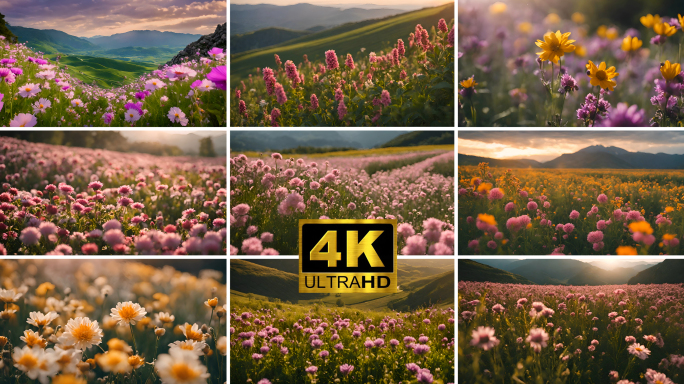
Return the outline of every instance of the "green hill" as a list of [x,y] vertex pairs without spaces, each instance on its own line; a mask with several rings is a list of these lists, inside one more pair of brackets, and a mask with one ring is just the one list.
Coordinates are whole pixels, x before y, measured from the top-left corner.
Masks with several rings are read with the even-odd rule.
[[[392,47],[400,37],[408,46],[408,35],[415,30],[416,24],[421,24],[429,30],[432,26],[436,26],[440,18],[444,18],[448,24],[454,17],[455,7],[453,3],[436,7],[428,8],[380,19],[345,24],[341,26],[308,35],[268,48],[231,55],[231,82],[238,82],[246,79],[249,73],[255,74],[256,67],[275,67],[274,54],[278,54],[283,62],[287,60],[293,60],[296,64],[303,61],[303,55],[307,54],[310,61],[322,60],[327,50],[335,50],[339,56],[350,52],[355,58]],[[365,48],[364,53],[360,52],[360,48]]]
[[490,282],[514,284],[520,284],[533,285],[536,284],[522,276],[499,269],[471,260],[458,260],[459,277],[458,275],[459,281]]
[[128,61],[133,61],[158,64],[162,64],[165,63],[171,59],[178,53],[179,49],[166,47],[124,47],[114,49],[106,50],[88,51],[87,54],[93,56],[104,57]]
[[412,132],[406,133],[395,138],[380,146],[380,148],[395,147],[404,147],[426,145],[431,145],[454,144],[454,133],[451,131],[416,131]]
[[231,45],[231,54],[262,48],[274,45],[303,36],[311,34],[313,32],[292,30],[283,28],[267,28],[248,33],[235,35],[230,35]]
[[607,270],[594,266],[588,266],[572,278],[568,279],[567,284],[570,285],[604,285],[623,284],[627,283],[630,278],[636,275],[637,271],[632,268],[616,268],[612,270]]
[[415,283],[409,284],[410,288],[418,288],[410,292],[406,297],[388,302],[388,307],[393,309],[402,311],[411,310],[432,305],[437,305],[441,306],[454,304],[454,271],[452,270],[435,276],[430,277]]
[[535,168],[542,167],[542,164],[534,160],[522,159],[497,159],[475,156],[462,154],[458,153],[458,166],[478,165],[480,163],[484,162],[488,163],[490,167],[515,168]]
[[245,293],[252,293],[258,295],[266,296],[295,303],[301,300],[317,299],[325,296],[324,294],[310,293],[299,293],[299,285],[298,275],[263,266],[243,260],[238,260],[234,259],[230,261],[230,289]]
[[[62,56],[59,62],[60,69],[66,66],[70,75],[90,84],[95,80],[100,87],[107,88],[115,87],[130,82],[139,76],[153,71],[157,69],[155,65],[144,63],[125,61],[101,57],[74,55]],[[52,55],[49,58],[54,61],[56,55]]]
[[628,282],[628,284],[675,284],[684,283],[684,260],[680,259],[667,259],[662,262],[654,266],[640,272],[633,277]]
[[62,53],[68,53],[86,50],[100,49],[98,46],[84,39],[73,36],[61,31],[49,29],[45,30],[15,26],[9,26],[9,28],[18,38],[18,42],[22,43],[27,42],[27,46],[31,48],[35,51],[40,51],[47,54]]
[[8,40],[12,41],[17,38],[16,37],[8,27],[4,19],[4,15],[0,13],[0,35],[5,36]]

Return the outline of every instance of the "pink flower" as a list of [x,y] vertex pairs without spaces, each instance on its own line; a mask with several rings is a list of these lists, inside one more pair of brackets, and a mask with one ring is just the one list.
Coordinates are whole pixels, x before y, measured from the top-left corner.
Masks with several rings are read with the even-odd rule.
[[569,218],[572,220],[579,218],[580,215],[578,211],[574,210],[570,212]]
[[[493,201],[493,200],[497,200],[501,199],[505,196],[504,195],[503,191],[499,188],[494,188],[490,190],[488,198]],[[506,205],[505,209],[508,213],[508,205]],[[512,202],[508,204],[513,204],[513,209],[515,206]]]
[[291,60],[287,60],[285,64],[285,68],[288,79],[289,78],[294,81],[292,82],[295,84],[299,82],[299,74],[296,66]]
[[401,235],[405,238],[407,238],[415,234],[415,231],[411,225],[407,223],[403,223],[399,225],[397,229],[397,233]]
[[597,243],[602,241],[604,236],[603,232],[601,231],[593,231],[588,234],[587,240],[591,243]]
[[388,91],[387,90],[383,90],[381,94],[381,101],[380,99],[381,104],[386,105],[384,106],[389,106],[389,105],[391,102],[390,95]]
[[20,239],[25,245],[29,246],[38,244],[40,240],[41,236],[41,232],[37,228],[33,227],[25,227],[21,232]]
[[126,242],[126,238],[122,231],[118,229],[110,229],[105,232],[102,238],[105,242],[111,246],[118,244],[123,244]]
[[271,112],[271,118],[272,126],[279,126],[277,122],[277,120],[281,115],[281,113],[279,109],[278,108],[274,108]]
[[282,62],[278,54],[274,54],[274,58],[275,58],[276,65],[280,66],[282,63]]
[[398,52],[400,56],[404,56],[405,52],[405,47],[404,43],[402,39],[398,39],[397,46]]
[[277,102],[281,105],[287,102],[287,97],[284,89],[282,85],[278,83],[275,83],[275,92],[277,100]]
[[259,255],[263,251],[263,247],[262,243],[260,239],[253,237],[244,240],[241,247],[242,252],[248,255]]
[[31,114],[23,113],[19,113],[14,119],[10,120],[10,127],[33,127],[37,124],[37,120],[35,116]]
[[330,70],[334,69],[339,68],[338,57],[337,59],[336,52],[333,50],[329,50],[325,52],[326,58],[327,69]]
[[507,212],[510,212],[516,209],[516,206],[514,202],[510,202],[506,204],[504,209],[506,213]]
[[526,339],[526,340],[530,345],[535,352],[540,353],[542,348],[546,347],[549,339],[549,336],[543,328],[532,328],[529,334]]
[[267,67],[266,67],[262,69],[263,78],[266,85],[268,95],[273,95],[274,93],[274,88],[276,83],[276,79],[275,79],[273,70]]
[[245,114],[247,109],[244,100],[240,100],[239,105],[239,111],[240,115],[244,115]]
[[347,207],[350,210],[355,210],[356,208],[356,207],[355,203],[351,202],[350,202]]
[[315,94],[311,94],[311,98],[310,96],[311,102],[311,108],[313,109],[317,109],[319,106],[319,104],[317,96]]
[[98,181],[94,181],[88,184],[88,188],[96,191],[102,188],[104,184]]
[[295,192],[290,194],[279,204],[278,211],[281,215],[288,215],[292,214],[296,212],[304,212],[306,206],[303,201],[303,197],[297,193]]
[[335,100],[339,101],[343,101],[344,99],[344,97],[342,89],[338,88],[337,90],[336,88],[335,94],[334,96]]
[[537,203],[533,201],[529,201],[527,205],[527,209],[530,211],[536,211],[538,207]]
[[260,237],[261,241],[265,243],[272,242],[273,240],[274,235],[271,233],[267,232],[263,232]]
[[[351,70],[355,69],[355,65],[351,54],[348,53],[347,56],[345,63],[346,66]],[[327,53],[326,51],[326,55],[327,57]]]
[[574,229],[575,227],[572,223],[568,223],[564,225],[563,226],[563,231],[567,233],[571,233]]
[[493,348],[497,346],[500,342],[495,336],[495,332],[494,328],[482,326],[479,326],[477,329],[473,330],[471,336],[472,338],[470,344],[486,351]]
[[343,120],[348,111],[346,106],[343,100],[339,101],[338,110],[339,119],[342,120]]
[[608,197],[604,194],[600,194],[597,198],[597,201],[600,203],[606,203],[608,201]]
[[444,18],[441,18],[438,22],[438,28],[441,32],[445,33],[448,32],[448,27],[446,22]]
[[427,241],[423,236],[419,235],[414,235],[407,238],[405,247],[400,251],[404,255],[424,255],[426,251]]

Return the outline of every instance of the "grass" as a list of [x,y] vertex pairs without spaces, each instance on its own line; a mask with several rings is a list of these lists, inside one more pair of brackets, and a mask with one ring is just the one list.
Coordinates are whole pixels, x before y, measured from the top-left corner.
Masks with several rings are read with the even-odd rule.
[[[74,55],[62,56],[59,62],[60,69],[68,67],[67,71],[70,75],[87,83],[92,83],[95,79],[100,87],[110,88],[120,86],[136,79],[141,75],[156,70],[157,66],[147,63],[133,62],[101,57]],[[51,55],[49,60],[54,60],[57,55]]]
[[439,162],[435,162],[429,172],[435,174],[440,174],[446,177],[455,177],[454,168],[454,159],[450,159],[445,161]]
[[274,54],[278,54],[283,62],[287,60],[292,60],[296,63],[303,61],[303,55],[307,53],[309,61],[323,60],[326,50],[335,50],[338,55],[352,53],[355,59],[361,55],[360,48],[367,48],[362,55],[367,55],[374,51],[378,52],[389,47],[401,38],[408,47],[407,35],[415,29],[416,23],[424,26],[437,25],[439,18],[444,18],[448,23],[453,19],[454,11],[454,3],[402,14],[379,20],[368,20],[363,22],[346,24],[342,26],[306,36],[266,49],[250,51],[231,56],[231,82],[236,83],[247,78],[249,73],[254,73],[256,67],[275,67]]
[[[443,150],[445,151],[454,150],[454,145],[427,145],[425,146],[401,147],[378,148],[341,151],[313,154],[288,154],[288,156],[293,157],[300,155],[305,155],[309,158],[334,157],[357,157],[377,155],[378,156],[427,151],[434,151]],[[258,157],[266,153],[265,152],[247,151],[237,151],[240,153],[231,153],[231,156],[235,156],[239,154],[244,154],[248,157]]]

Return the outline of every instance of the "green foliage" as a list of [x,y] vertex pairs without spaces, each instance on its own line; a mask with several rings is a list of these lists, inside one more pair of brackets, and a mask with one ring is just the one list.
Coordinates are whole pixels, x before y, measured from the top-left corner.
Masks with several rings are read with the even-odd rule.
[[231,44],[231,54],[258,49],[274,45],[303,36],[311,34],[313,32],[305,31],[300,31],[273,27],[275,28],[267,28],[256,31],[243,34],[232,35],[230,36]]
[[340,298],[341,299],[337,299],[336,304],[339,307],[344,307],[344,301]]
[[[423,155],[419,155],[412,157],[389,161],[378,161],[369,163],[365,168],[366,173],[370,176],[377,172],[384,171],[388,171],[417,163],[429,158],[434,157],[434,154],[427,154]],[[452,174],[453,177],[453,171]]]
[[468,260],[458,259],[458,265],[459,275],[458,277],[459,281],[486,282],[490,282],[516,284],[521,284],[534,285],[533,282],[519,275],[486,265],[477,262],[473,260]]
[[424,145],[429,145],[454,144],[454,133],[451,131],[415,131],[400,135],[380,146],[380,148],[391,147],[419,146]]
[[454,168],[455,164],[454,163],[454,159],[450,159],[445,161],[433,163],[432,167],[428,169],[428,172],[435,174],[440,174],[446,177],[455,177]]
[[16,40],[17,36],[8,28],[6,23],[4,19],[5,16],[1,13],[0,14],[0,35],[4,36],[8,39],[11,40]]
[[214,147],[213,141],[211,137],[206,137],[201,139],[200,138],[200,142],[199,155],[203,157],[216,157],[217,155],[215,150]]
[[57,64],[61,69],[68,67],[67,73],[74,77],[83,81],[88,84],[95,82],[101,87],[106,88],[118,87],[136,80],[139,76],[157,70],[156,66],[146,63],[140,63],[120,60],[103,57],[84,56],[76,55],[52,55],[47,57],[53,61],[59,56],[61,56]]

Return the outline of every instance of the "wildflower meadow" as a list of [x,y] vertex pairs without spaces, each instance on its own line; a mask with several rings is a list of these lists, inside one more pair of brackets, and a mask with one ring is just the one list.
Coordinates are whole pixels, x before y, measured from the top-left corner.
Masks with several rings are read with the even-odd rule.
[[333,49],[325,51],[325,62],[310,62],[306,54],[301,57],[280,57],[275,53],[273,67],[258,68],[238,85],[231,93],[231,127],[259,126],[454,126],[454,23],[440,19],[436,29],[432,27],[432,34],[419,23],[407,37],[407,41],[400,39],[385,51],[368,52],[360,45],[357,52],[337,52]]
[[[632,8],[618,15],[597,10],[624,6],[622,2],[598,0],[595,8],[577,2],[575,8],[591,9],[595,14],[574,11],[556,0],[534,8],[527,4],[485,3],[470,3],[459,8],[459,126],[543,126],[612,127],[681,126],[684,117],[683,108],[684,73],[681,68],[684,18],[681,10],[674,9],[666,15],[644,14],[640,17],[631,17]],[[634,1],[634,9],[649,9],[650,2]],[[611,17],[619,26],[609,22]]]
[[22,44],[9,43],[0,35],[0,126],[19,127],[78,127],[171,126],[218,127],[226,125],[226,88],[227,81],[225,52],[219,48],[214,48],[208,52],[210,57],[186,61],[181,64],[163,67],[116,88],[108,89],[86,84],[68,74],[65,67],[44,58],[40,52],[34,52]]
[[454,312],[452,308],[428,308],[410,312],[379,312],[325,307],[317,305],[308,307],[288,304],[253,301],[231,303],[230,326],[230,382],[251,382],[257,384],[296,383],[426,383],[441,384],[454,383]]
[[27,142],[3,136],[0,142],[0,176],[3,180],[0,192],[0,255],[29,254],[43,255],[102,254],[226,254],[226,175],[225,158],[166,157]]
[[680,240],[684,234],[684,204],[680,198],[684,187],[684,173],[678,170],[541,169],[518,169],[490,168],[487,162],[477,166],[459,166],[458,202],[459,206],[459,254],[506,254],[529,255],[535,254],[612,255],[681,254]]
[[226,299],[226,285],[221,283],[223,272],[208,269],[197,276],[166,266],[161,269],[139,263],[115,260],[72,262],[64,260],[0,260],[0,276],[4,288],[0,288],[0,300],[3,306],[0,312],[0,381],[4,383],[31,384],[157,383],[166,384],[225,383],[227,374]]
[[684,370],[684,358],[681,347],[684,340],[681,309],[684,290],[680,284],[585,286],[526,285],[460,281],[458,289],[459,295],[458,341],[459,381],[471,383],[515,382],[562,383],[610,383],[623,384],[646,383],[672,384],[681,381]]
[[230,254],[267,255],[298,255],[299,219],[398,219],[398,252],[407,255],[454,255],[454,182],[453,173],[454,151],[452,145],[429,146],[329,153],[288,158],[279,153],[246,155],[241,154],[230,159],[230,193],[231,215]]

